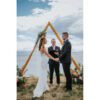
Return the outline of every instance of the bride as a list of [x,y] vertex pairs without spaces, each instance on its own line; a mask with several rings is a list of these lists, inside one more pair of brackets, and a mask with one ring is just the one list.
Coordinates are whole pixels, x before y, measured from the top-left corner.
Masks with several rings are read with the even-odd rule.
[[40,52],[37,52],[41,54],[40,55],[39,57],[41,58],[40,63],[40,69],[39,67],[40,70],[37,84],[35,90],[33,92],[34,96],[33,94],[33,98],[40,97],[42,96],[44,92],[49,90],[49,87],[47,81],[47,73],[48,75],[47,67],[48,61],[46,59],[47,56],[50,60],[51,59],[55,61],[58,61],[57,57],[56,59],[54,58],[50,55],[48,53],[46,50],[45,45],[47,42],[46,38],[45,37],[41,37],[39,42],[38,51]]

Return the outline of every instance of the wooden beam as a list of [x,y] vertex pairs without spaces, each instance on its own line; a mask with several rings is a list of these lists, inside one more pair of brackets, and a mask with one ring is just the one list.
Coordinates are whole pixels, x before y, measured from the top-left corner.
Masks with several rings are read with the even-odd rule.
[[46,32],[49,26],[49,21],[44,30]]
[[73,57],[71,57],[71,59],[76,68],[80,71],[80,66],[78,65]]
[[22,67],[21,72],[22,76],[23,74],[24,76],[25,70],[30,60],[35,49],[35,45],[34,47],[29,55],[27,59]]

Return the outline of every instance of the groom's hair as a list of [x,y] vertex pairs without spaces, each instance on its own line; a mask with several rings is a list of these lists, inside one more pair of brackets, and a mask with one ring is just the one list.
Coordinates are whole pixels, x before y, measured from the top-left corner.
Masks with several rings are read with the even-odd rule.
[[68,34],[70,33],[66,32],[61,33],[68,36],[67,37],[70,35]]

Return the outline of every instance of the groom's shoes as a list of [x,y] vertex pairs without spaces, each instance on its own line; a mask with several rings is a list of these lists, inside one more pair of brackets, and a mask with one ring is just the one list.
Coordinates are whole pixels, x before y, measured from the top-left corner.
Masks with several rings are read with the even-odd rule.
[[69,88],[69,87],[65,85],[64,87],[63,85],[63,88],[69,91],[73,89],[71,88]]
[[72,91],[72,87],[68,88],[70,87],[65,86],[63,87],[66,93],[67,92]]
[[62,87],[66,90],[64,91],[72,91],[72,87],[70,87],[70,88],[66,86]]
[[67,88],[66,87],[65,92],[71,92],[72,90],[72,88]]

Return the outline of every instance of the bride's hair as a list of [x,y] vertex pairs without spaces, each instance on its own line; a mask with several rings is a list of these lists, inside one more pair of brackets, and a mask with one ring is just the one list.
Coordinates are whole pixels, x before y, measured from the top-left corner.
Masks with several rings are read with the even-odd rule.
[[39,49],[40,51],[41,47],[45,41],[45,37],[41,37],[39,45]]

